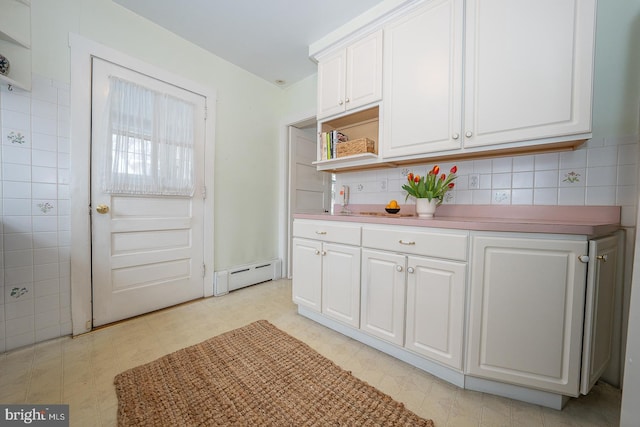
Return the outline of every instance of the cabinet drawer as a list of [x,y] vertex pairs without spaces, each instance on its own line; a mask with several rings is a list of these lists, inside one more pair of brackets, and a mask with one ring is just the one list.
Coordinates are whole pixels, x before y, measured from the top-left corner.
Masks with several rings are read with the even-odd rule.
[[426,230],[422,228],[410,227],[376,228],[364,227],[362,231],[362,246],[365,247],[397,252],[464,261],[468,259],[468,232],[452,230]]
[[329,221],[315,221],[295,220],[293,226],[293,236],[323,241],[355,245],[359,246],[361,242],[361,227],[357,225],[340,224]]

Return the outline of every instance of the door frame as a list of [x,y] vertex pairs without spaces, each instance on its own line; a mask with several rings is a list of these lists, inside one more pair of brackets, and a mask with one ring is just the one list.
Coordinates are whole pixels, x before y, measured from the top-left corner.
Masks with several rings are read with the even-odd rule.
[[[71,244],[70,248],[71,270],[71,309],[72,331],[73,336],[91,331],[92,327],[91,227],[89,208],[90,204],[91,126],[91,66],[92,56],[126,67],[201,95],[206,98],[207,119],[205,126],[205,170],[214,171],[216,90],[210,88],[83,37],[73,33],[68,36],[71,49],[71,83],[70,87],[71,103],[71,166],[69,179],[70,193]],[[213,295],[214,249],[214,229],[213,225],[214,205],[214,173],[205,173],[205,185],[207,189],[207,195],[204,202],[203,234],[204,240],[203,254],[206,267],[203,283],[205,297]]]
[[281,169],[279,188],[280,199],[279,202],[280,209],[279,222],[279,257],[282,261],[282,277],[291,278],[291,235],[290,224],[292,220],[292,213],[290,209],[291,192],[290,185],[290,175],[291,171],[290,160],[290,135],[289,128],[305,126],[312,122],[316,122],[316,109],[311,110],[286,117],[280,124],[280,141],[281,165],[284,165]]

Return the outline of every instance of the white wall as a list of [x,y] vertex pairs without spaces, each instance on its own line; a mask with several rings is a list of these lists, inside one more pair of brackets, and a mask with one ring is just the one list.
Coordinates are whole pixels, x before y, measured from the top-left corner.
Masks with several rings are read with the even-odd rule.
[[[32,92],[8,92],[6,86],[0,92],[0,115],[2,158],[2,221],[4,225],[0,241],[0,352],[70,332],[69,281],[69,178],[74,166],[69,164],[70,131],[69,106],[70,72],[69,33],[77,34],[205,86],[213,88],[217,93],[216,118],[216,159],[214,169],[206,172],[215,175],[215,225],[214,238],[215,270],[279,257],[280,172],[281,166],[279,125],[282,117],[299,107],[315,104],[315,93],[306,90],[312,83],[303,83],[286,91],[208,53],[108,0],[32,0],[32,55],[34,86]],[[25,143],[10,142],[8,133],[18,130],[25,136]],[[53,207],[41,210],[46,203]]]

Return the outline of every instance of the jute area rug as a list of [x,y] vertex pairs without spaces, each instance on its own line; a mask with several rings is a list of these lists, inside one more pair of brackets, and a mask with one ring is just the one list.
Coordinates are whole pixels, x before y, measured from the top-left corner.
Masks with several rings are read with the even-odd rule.
[[433,422],[419,417],[398,402],[339,367],[303,343],[280,330],[264,319],[238,329],[228,332],[117,375],[114,380],[118,399],[118,426],[207,426],[211,425],[262,426],[434,426]]

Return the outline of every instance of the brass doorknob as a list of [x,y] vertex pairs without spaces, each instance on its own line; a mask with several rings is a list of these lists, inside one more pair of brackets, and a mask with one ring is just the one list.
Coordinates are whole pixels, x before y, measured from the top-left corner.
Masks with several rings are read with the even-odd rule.
[[96,211],[100,214],[105,214],[109,212],[109,206],[108,206],[104,204],[101,204],[96,207]]

